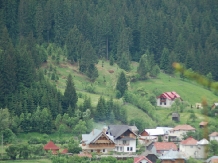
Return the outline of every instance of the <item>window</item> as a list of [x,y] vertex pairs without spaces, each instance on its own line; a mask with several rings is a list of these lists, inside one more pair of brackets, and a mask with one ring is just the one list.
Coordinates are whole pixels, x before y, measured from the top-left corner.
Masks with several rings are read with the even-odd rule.
[[116,147],[116,150],[119,151],[119,147]]
[[105,152],[105,149],[103,149],[103,152]]
[[133,151],[133,149],[134,148],[130,147],[130,151]]
[[123,144],[127,144],[126,140],[123,140]]
[[193,148],[193,146],[189,146],[192,148]]
[[129,147],[127,147],[127,151],[129,151]]
[[93,150],[90,151],[93,152]]
[[163,104],[166,105],[166,102]]
[[161,101],[160,104],[161,105],[162,105]]
[[122,147],[120,147],[120,151],[122,151]]

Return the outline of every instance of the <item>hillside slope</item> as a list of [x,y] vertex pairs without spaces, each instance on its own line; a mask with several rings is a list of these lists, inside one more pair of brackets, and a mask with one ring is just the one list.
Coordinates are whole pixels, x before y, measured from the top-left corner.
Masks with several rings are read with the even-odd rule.
[[[109,62],[100,60],[96,66],[98,69],[99,76],[95,82],[90,82],[88,78],[83,74],[79,72],[77,64],[72,64],[67,61],[65,57],[61,56],[61,61],[58,65],[49,56],[48,62],[42,68],[46,73],[47,78],[53,83],[63,92],[65,88],[67,75],[70,73],[72,74],[76,89],[78,94],[87,96],[91,98],[92,105],[94,108],[97,104],[100,96],[104,96],[107,100],[112,97],[122,105],[124,100],[115,98],[115,88],[119,73],[122,71],[115,63],[113,66],[109,65]],[[214,101],[218,101],[218,97],[214,93],[207,89],[206,89],[192,81],[185,79],[184,81],[180,79],[178,75],[172,76],[162,73],[155,79],[149,79],[145,81],[130,82],[128,83],[129,91],[136,94],[139,90],[151,95],[154,90],[158,90],[160,92],[171,91],[175,91],[181,96],[183,100],[189,102],[189,107],[184,110],[184,113],[181,113],[181,123],[187,123],[190,115],[191,106],[193,106],[197,103],[201,102],[202,98],[206,98],[210,106]],[[151,127],[157,125],[157,122],[153,121],[148,115],[137,107],[131,104],[126,104],[122,106],[127,110],[128,121],[138,118],[142,119]],[[171,119],[168,115],[174,110],[169,109],[164,109],[160,108],[153,111],[158,116],[159,122],[164,122],[165,125],[170,124],[175,125],[171,123]],[[127,77],[132,75],[136,73],[137,63],[133,61],[132,65],[132,70],[129,72],[125,72]],[[196,114],[196,115],[200,117],[198,120],[202,120],[204,115],[201,115],[200,111],[196,109],[192,109]],[[53,73],[57,75],[59,80],[51,80],[52,75]],[[79,98],[78,104],[83,103],[83,98]],[[141,98],[146,98],[142,96]]]

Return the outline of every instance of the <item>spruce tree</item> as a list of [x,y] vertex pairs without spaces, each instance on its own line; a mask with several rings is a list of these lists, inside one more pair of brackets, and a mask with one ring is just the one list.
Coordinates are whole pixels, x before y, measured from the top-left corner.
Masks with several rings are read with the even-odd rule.
[[145,54],[141,56],[138,68],[137,67],[137,72],[139,75],[141,79],[146,79],[147,75],[147,74],[149,71],[149,67],[148,63],[147,54]]
[[[65,92],[64,93],[63,102],[62,100],[63,104],[63,113],[66,113],[69,106],[70,106],[74,109],[75,109],[77,101],[78,101],[78,99],[76,91],[73,80],[71,74],[69,74],[67,79]],[[74,110],[73,111],[74,113]]]
[[119,77],[117,82],[116,89],[117,90],[121,93],[121,97],[122,97],[127,89],[128,89],[126,76],[125,75],[123,71],[122,71]]

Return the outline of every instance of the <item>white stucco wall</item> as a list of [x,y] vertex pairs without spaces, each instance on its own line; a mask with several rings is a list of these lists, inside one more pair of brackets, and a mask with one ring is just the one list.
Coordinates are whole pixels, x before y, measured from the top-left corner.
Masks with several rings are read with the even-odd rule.
[[132,152],[136,152],[136,140],[130,140],[126,141],[126,144],[123,144],[123,141],[119,140],[115,140],[116,147],[115,147],[114,151],[121,152],[126,152],[127,153]]
[[187,158],[191,157],[194,158],[203,159],[207,157],[205,152],[206,146],[204,145],[181,145],[180,143],[180,151],[184,153]]
[[214,140],[218,141],[218,137],[210,136],[210,141],[213,140]]
[[181,141],[183,137],[183,135],[187,133],[187,131],[181,130],[172,130],[174,131],[170,131],[169,136],[175,136],[179,138]]
[[160,98],[158,98],[157,101],[157,106],[166,107],[171,107],[171,106],[174,101],[167,99],[166,100],[166,105],[162,102],[161,106],[160,103]]
[[180,149],[179,150],[184,153],[185,153],[185,155],[187,158],[192,157],[192,158],[196,158],[195,153],[197,149],[197,145],[191,145],[193,146],[185,145],[181,145],[180,143]]

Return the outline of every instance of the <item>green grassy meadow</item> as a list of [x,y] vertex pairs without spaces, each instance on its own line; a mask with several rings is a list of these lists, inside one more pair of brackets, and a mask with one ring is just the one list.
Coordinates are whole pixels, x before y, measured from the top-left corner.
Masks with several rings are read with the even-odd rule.
[[[50,73],[49,70],[50,65],[56,68],[56,73],[60,80],[56,81],[49,80],[63,93],[65,89],[66,81],[68,74],[71,73],[73,77],[73,79],[77,92],[83,95],[91,98],[92,105],[95,107],[97,105],[99,97],[102,96],[107,100],[112,96],[116,102],[117,101],[123,104],[122,99],[115,99],[115,89],[117,80],[121,70],[116,63],[112,67],[107,60],[100,60],[96,66],[98,70],[99,75],[95,82],[91,82],[85,75],[80,72],[77,64],[72,64],[63,56],[61,56],[61,60],[59,64],[56,64],[49,56],[47,64],[41,68],[47,70],[47,78],[50,79],[48,75]],[[156,78],[148,79],[144,81],[128,82],[128,90],[132,92],[137,93],[138,90],[142,90],[148,94],[152,93],[155,89],[162,93],[162,92],[175,91],[181,96],[181,98],[189,104],[189,108],[186,108],[180,116],[180,124],[188,123],[189,117],[192,111],[198,116],[196,124],[206,118],[202,115],[200,110],[195,109],[195,103],[201,103],[202,99],[206,99],[209,106],[218,101],[218,97],[211,91],[198,84],[194,81],[187,79],[182,80],[179,76],[179,74],[171,75],[171,76],[162,72]],[[123,106],[126,109],[129,121],[135,118],[140,118],[145,120],[149,126],[156,126],[155,122],[144,112],[135,106],[130,104],[127,104]],[[168,108],[159,108],[154,110],[160,121],[167,122],[165,123],[174,125],[176,124],[172,123],[169,114],[172,113],[172,110]],[[132,62],[131,67],[131,71],[128,72],[124,71],[128,79],[132,75],[136,74],[138,63],[136,62]],[[87,91],[87,87],[93,87],[94,92]],[[83,103],[83,98],[79,98],[78,105]],[[109,70],[113,70],[113,73],[110,73]],[[98,124],[95,125],[98,126]]]

